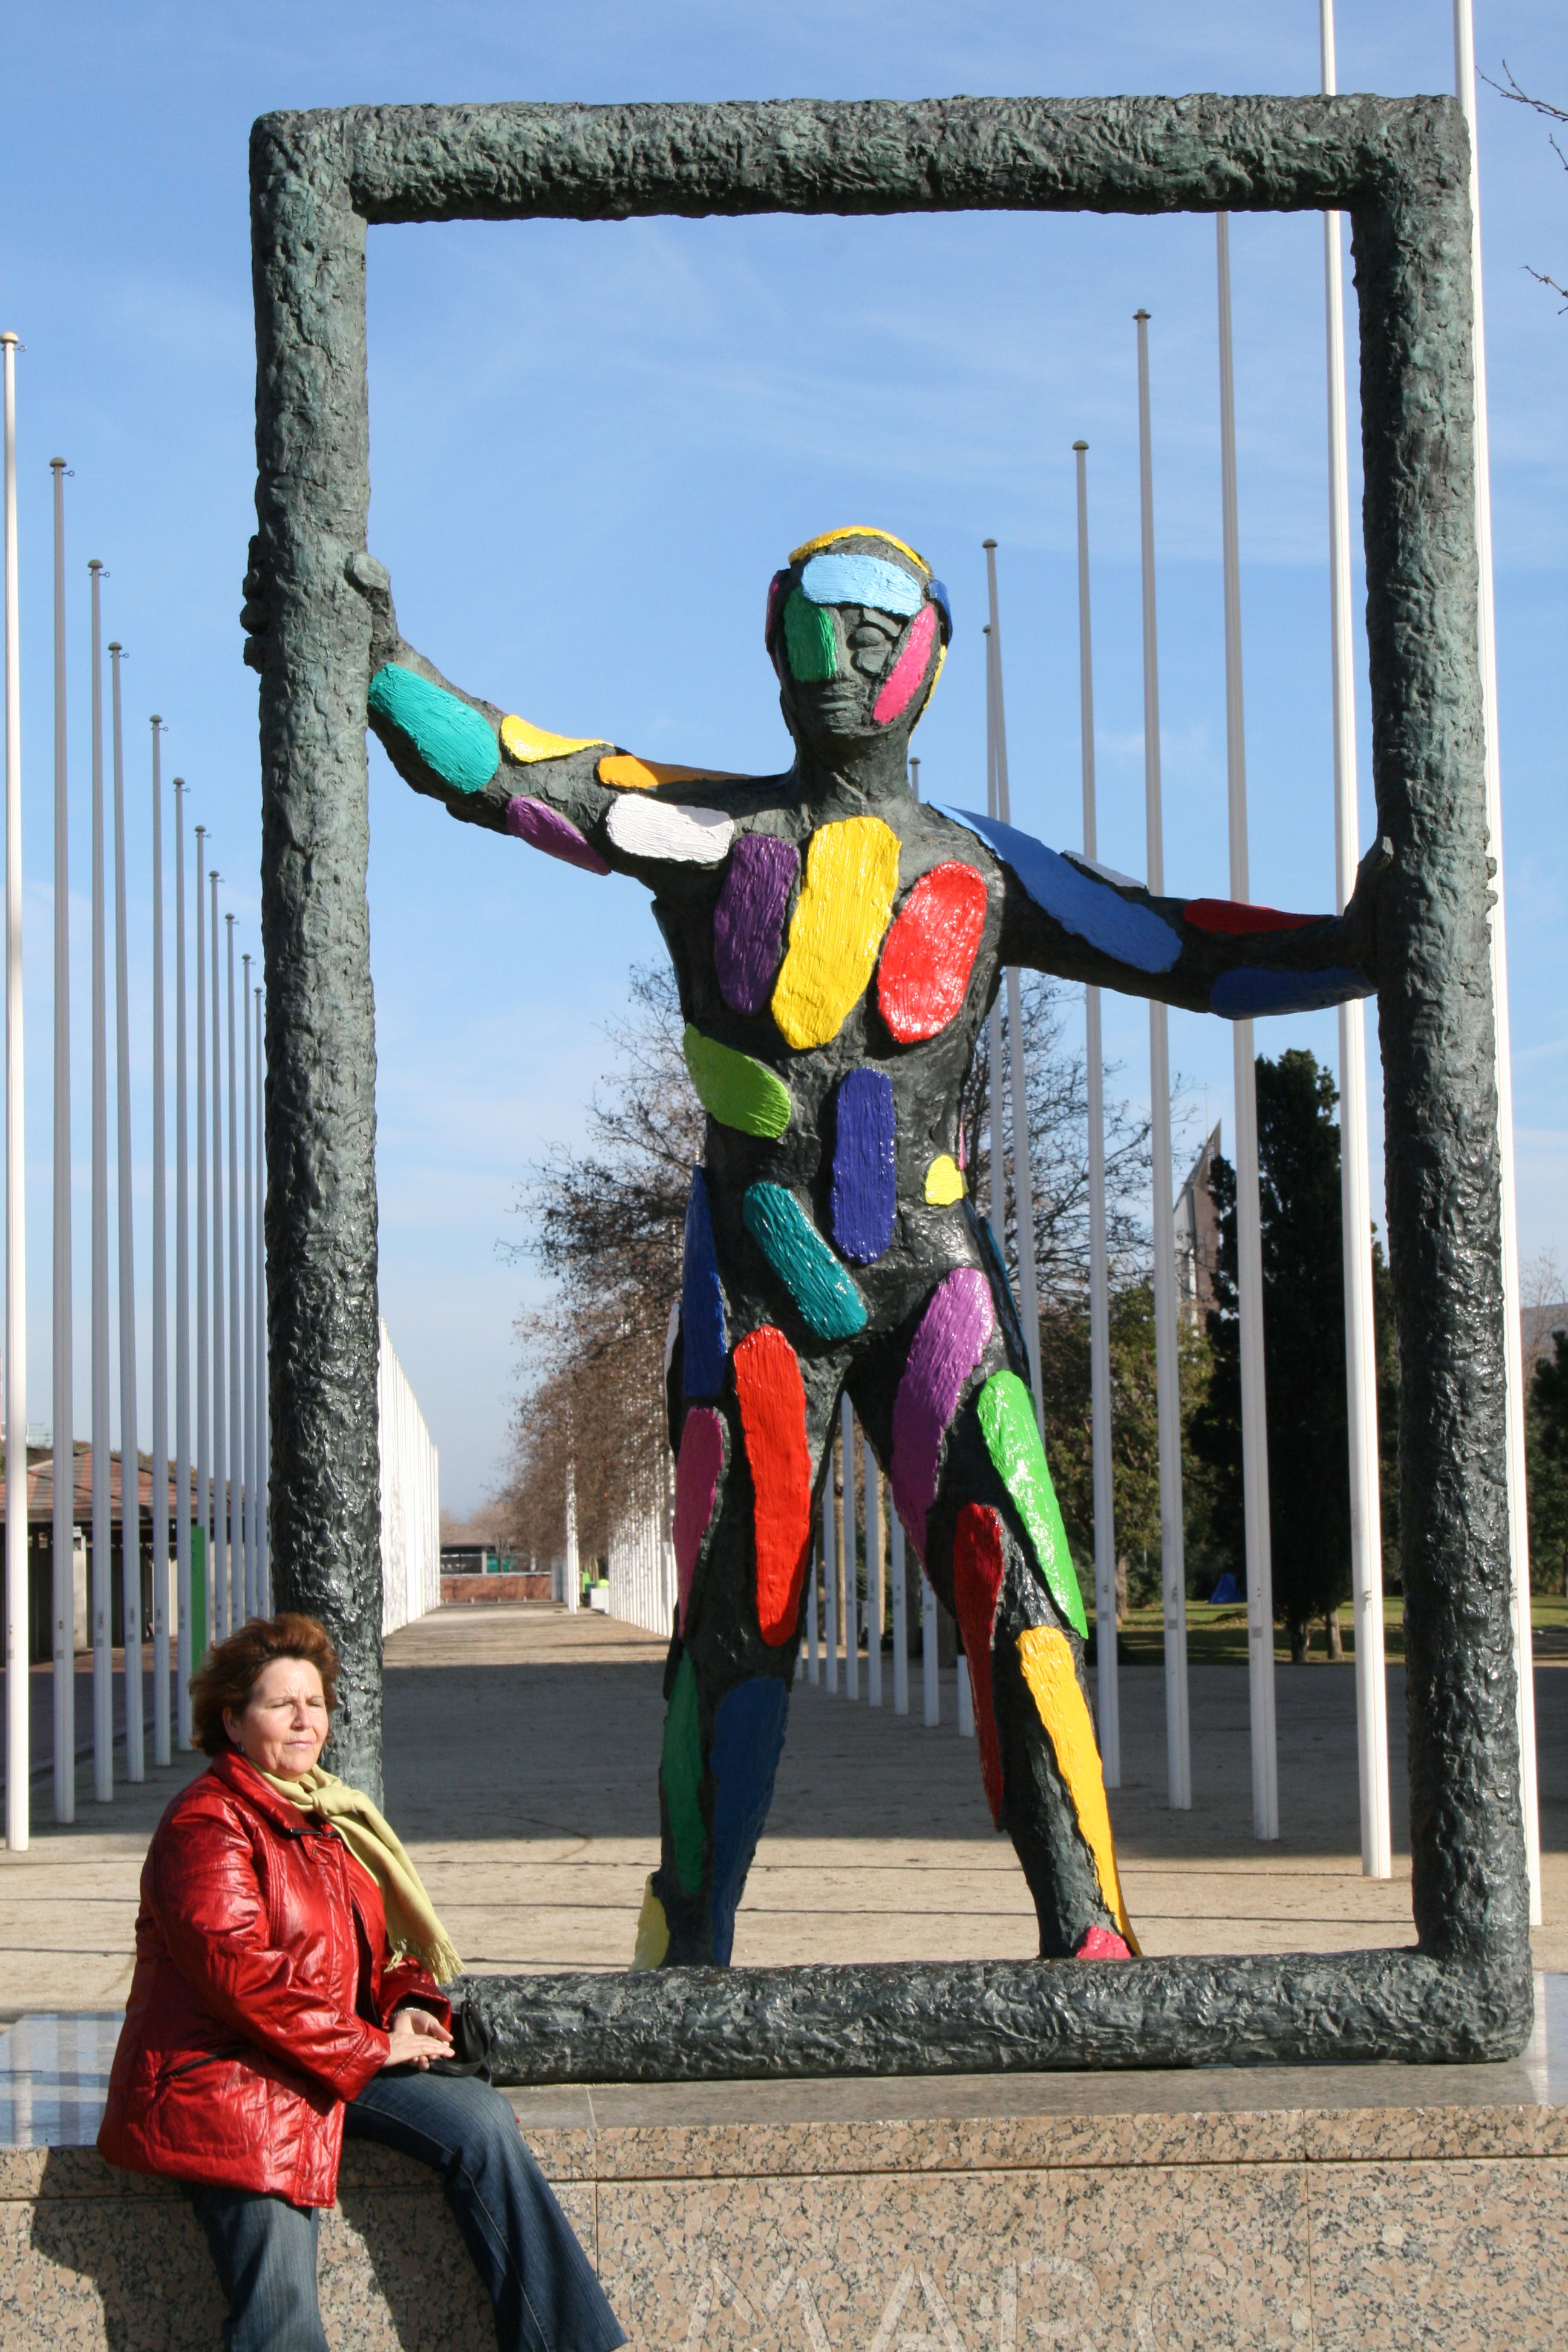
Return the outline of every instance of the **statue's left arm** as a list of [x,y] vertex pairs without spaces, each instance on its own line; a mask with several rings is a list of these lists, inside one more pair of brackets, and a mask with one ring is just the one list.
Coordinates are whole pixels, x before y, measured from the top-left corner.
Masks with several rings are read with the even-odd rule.
[[1379,841],[1362,861],[1353,895],[1342,916],[1296,914],[1218,898],[1155,897],[1140,885],[1075,856],[1062,856],[1015,828],[956,809],[944,809],[993,850],[1004,877],[1003,961],[1231,1019],[1316,1009],[1374,993],[1378,984],[1378,914],[1380,886],[1393,857],[1388,844]]

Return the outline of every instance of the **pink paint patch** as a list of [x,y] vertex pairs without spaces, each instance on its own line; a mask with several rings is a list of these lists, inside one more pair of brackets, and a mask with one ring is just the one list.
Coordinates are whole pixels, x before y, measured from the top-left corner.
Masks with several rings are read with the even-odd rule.
[[877,698],[872,714],[877,724],[889,725],[904,712],[924,678],[931,645],[937,627],[936,606],[927,604],[916,615],[899,657]]
[[1076,1949],[1073,1957],[1089,1959],[1131,1959],[1132,1956],[1130,1947],[1118,1933],[1097,1925],[1088,1928]]
[[673,1539],[678,1569],[679,1622],[683,1626],[690,1587],[702,1543],[711,1520],[724,1456],[724,1430],[719,1412],[703,1406],[687,1412],[677,1465]]
[[531,797],[515,797],[509,802],[506,813],[506,829],[517,838],[564,862],[598,875],[606,875],[613,869],[575,825],[545,803]]
[[931,1297],[914,1338],[895,1399],[892,1420],[892,1482],[894,1499],[907,1532],[924,1561],[928,1514],[936,1496],[942,1444],[967,1384],[994,1331],[994,1316],[989,1283],[980,1271],[962,1267],[945,1276]]

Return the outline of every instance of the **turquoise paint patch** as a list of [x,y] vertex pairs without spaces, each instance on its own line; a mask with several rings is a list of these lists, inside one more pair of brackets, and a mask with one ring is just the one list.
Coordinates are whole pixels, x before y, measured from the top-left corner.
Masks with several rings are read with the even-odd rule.
[[831,616],[807,601],[796,590],[785,604],[784,621],[786,655],[791,674],[802,683],[823,682],[837,675],[837,641]]
[[742,1219],[805,1321],[824,1339],[843,1339],[855,1335],[866,1325],[867,1312],[857,1286],[807,1218],[795,1196],[781,1185],[754,1182],[744,1193]]
[[705,1834],[700,1799],[701,1759],[696,1675],[689,1656],[682,1654],[666,1714],[660,1775],[678,1875],[684,1893],[697,1895],[702,1884]]
[[914,615],[925,602],[924,585],[893,562],[865,554],[844,552],[817,554],[806,563],[801,578],[801,591],[814,604],[866,606],[906,617]]
[[405,734],[426,766],[453,789],[467,794],[482,789],[494,775],[500,761],[497,736],[482,715],[458,698],[403,666],[384,665],[372,680],[367,699],[371,712]]
[[1087,1619],[1058,1504],[1039,1435],[1029,1390],[1015,1373],[1005,1370],[994,1375],[980,1392],[976,1409],[990,1457],[1025,1525],[1047,1588],[1061,1612],[1082,1637],[1087,1637]]

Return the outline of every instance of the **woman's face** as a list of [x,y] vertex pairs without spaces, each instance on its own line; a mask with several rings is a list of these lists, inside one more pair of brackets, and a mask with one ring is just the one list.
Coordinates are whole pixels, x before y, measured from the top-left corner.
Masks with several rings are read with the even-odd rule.
[[261,1672],[242,1711],[225,1710],[224,1726],[236,1745],[254,1766],[280,1778],[296,1779],[315,1766],[331,1725],[319,1669],[308,1661],[284,1658],[271,1660]]

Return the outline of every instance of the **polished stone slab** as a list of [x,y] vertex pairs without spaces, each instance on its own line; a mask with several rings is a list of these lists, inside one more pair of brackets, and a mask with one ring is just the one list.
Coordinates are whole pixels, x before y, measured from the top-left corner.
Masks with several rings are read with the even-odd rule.
[[[1311,2346],[1319,2352],[1491,2352],[1568,2336],[1568,1976],[1538,1978],[1535,2032],[1517,2061],[1486,2067],[1215,2068],[1178,2073],[573,2087],[510,2094],[523,2128],[637,2346],[708,2352],[1018,2352],[1057,2343],[1095,2352]],[[107,2167],[91,2146],[119,2019],[30,2017],[0,2039],[0,2108],[13,2137],[0,2151],[0,2352],[52,2340],[124,2352],[190,2352],[215,2345],[222,2315],[200,2233],[176,2189]],[[323,2315],[333,2352],[480,2352],[494,2342],[487,2311],[432,2173],[386,2150],[355,2147],[345,2155],[338,2205],[324,2219],[320,2263]]]

